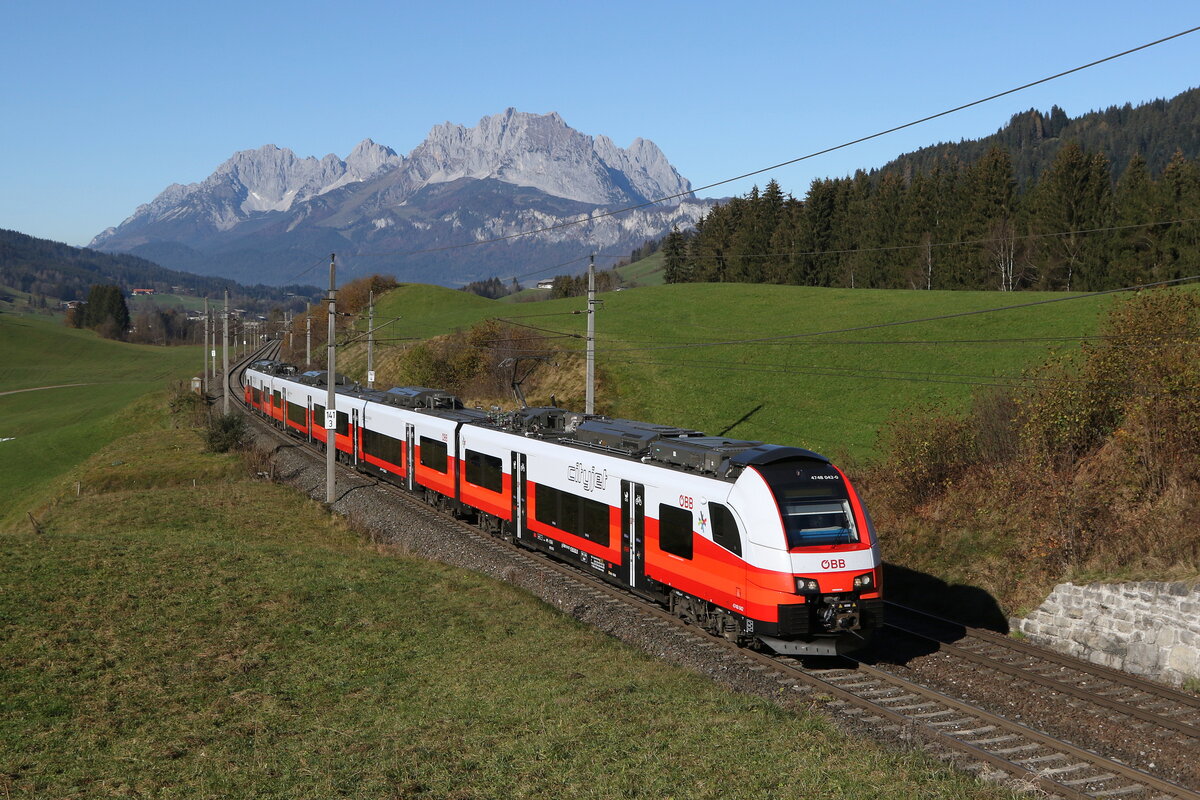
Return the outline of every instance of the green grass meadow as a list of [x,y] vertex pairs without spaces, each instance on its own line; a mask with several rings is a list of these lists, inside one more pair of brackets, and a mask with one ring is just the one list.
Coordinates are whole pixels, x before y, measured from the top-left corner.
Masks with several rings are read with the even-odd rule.
[[[606,293],[596,319],[598,367],[609,383],[607,394],[598,394],[598,406],[613,415],[696,428],[711,434],[808,447],[838,458],[868,459],[877,454],[877,433],[890,414],[918,403],[941,403],[952,409],[964,407],[972,393],[990,384],[1007,383],[1054,353],[1078,344],[1046,339],[1094,334],[1099,314],[1114,300],[1110,295],[1004,311],[859,331],[847,329],[957,314],[1066,297],[1056,293],[945,292],[861,290],[737,284],[678,284],[642,287]],[[581,338],[551,340],[582,352],[586,321],[583,297],[512,305],[438,287],[405,285],[382,298],[376,317],[400,317],[389,335],[426,337],[457,330],[492,316]],[[758,337],[775,341],[708,346],[715,342]]]
[[139,399],[135,425],[51,482],[57,490],[36,531],[21,525],[0,533],[0,785],[4,798],[723,798],[804,797],[984,798],[1005,796],[915,752],[891,752],[839,733],[817,716],[726,691],[611,640],[508,585],[371,545],[288,488],[250,479],[236,456],[202,454],[199,435],[168,416],[161,393]]
[[0,455],[0,522],[12,517],[22,517],[37,504],[40,487],[128,430],[131,422],[130,404],[149,392],[161,391],[169,382],[198,374],[203,364],[200,347],[167,348],[127,344],[98,338],[93,332],[68,328],[57,318],[4,315],[0,320],[0,394],[0,423]]

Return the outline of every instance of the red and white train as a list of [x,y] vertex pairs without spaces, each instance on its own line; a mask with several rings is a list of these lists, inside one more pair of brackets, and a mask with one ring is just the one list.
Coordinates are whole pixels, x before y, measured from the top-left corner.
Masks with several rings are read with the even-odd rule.
[[[881,562],[876,535],[866,508],[846,476],[826,458],[809,450],[708,436],[696,431],[542,407],[495,414],[465,407],[452,393],[421,387],[368,390],[337,376],[335,443],[339,459],[421,495],[427,502],[476,520],[482,529],[590,570],[719,635],[794,655],[830,655],[855,649],[882,623]],[[291,433],[323,448],[328,440],[325,419],[326,372],[299,373],[292,365],[264,360],[246,371],[245,398],[251,407]]]

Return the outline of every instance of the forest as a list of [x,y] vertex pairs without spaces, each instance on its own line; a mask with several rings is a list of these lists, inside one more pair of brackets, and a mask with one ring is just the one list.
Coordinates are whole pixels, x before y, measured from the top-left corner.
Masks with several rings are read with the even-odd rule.
[[102,252],[29,236],[12,230],[0,230],[0,285],[29,293],[35,307],[45,307],[58,301],[87,300],[92,287],[98,283],[119,285],[127,292],[134,288],[152,288],[161,293],[168,293],[179,287],[196,296],[219,297],[227,289],[234,304],[248,309],[263,310],[285,302],[292,294],[313,302],[321,295],[320,289],[312,286],[271,287],[262,285],[246,286],[231,280],[170,270],[136,256]]
[[671,232],[662,244],[666,282],[755,282],[860,288],[1039,290],[1093,291],[1172,280],[1200,272],[1200,143],[1197,139],[1200,92],[1192,90],[1172,100],[1099,112],[1071,121],[1057,108],[1047,115],[1027,111],[989,139],[935,147],[901,157],[882,169],[846,177],[814,180],[802,200],[785,193],[776,181],[712,209],[691,232]]

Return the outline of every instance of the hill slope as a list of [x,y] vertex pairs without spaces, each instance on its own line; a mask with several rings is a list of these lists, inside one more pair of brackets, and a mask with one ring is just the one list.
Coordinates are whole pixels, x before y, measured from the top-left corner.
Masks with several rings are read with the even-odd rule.
[[118,436],[133,422],[123,410],[140,396],[163,388],[168,382],[199,374],[202,358],[200,347],[157,347],[127,344],[99,338],[93,331],[73,329],[41,317],[5,315],[0,318],[0,351],[5,354],[0,366],[0,440],[0,473],[0,519],[29,510],[25,503],[49,479],[81,461]]
[[[1018,379],[1022,371],[1043,361],[1050,350],[1077,346],[1077,337],[1095,332],[1098,312],[1110,303],[1106,296],[980,315],[938,319],[949,315],[1065,297],[1060,293],[924,292],[727,284],[675,284],[606,293],[596,319],[597,364],[611,389],[598,395],[598,408],[614,415],[697,428],[712,433],[807,447],[829,454],[868,458],[876,454],[876,434],[890,414],[918,402],[943,402],[950,408],[962,408],[977,388]],[[582,353],[586,323],[584,297],[513,305],[437,287],[405,285],[378,301],[376,320],[400,317],[381,337],[428,337],[464,328],[494,316],[543,331],[569,353]],[[365,369],[362,350],[349,349],[341,363],[348,372]],[[924,323],[842,333],[814,334],[927,318]],[[377,365],[388,347],[404,347],[406,342],[382,343],[376,351]],[[378,383],[403,381],[403,376],[381,372]],[[733,340],[762,340],[735,344],[713,344]]]
[[242,306],[255,307],[268,303],[286,301],[288,292],[316,299],[321,291],[312,286],[266,287],[261,285],[245,286],[233,280],[198,275],[169,269],[137,256],[102,252],[33,237],[12,230],[0,230],[0,284],[48,300],[85,300],[92,284],[116,284],[128,292],[134,288],[154,288],[158,294],[166,294],[177,288],[199,296],[219,297],[227,289],[235,303]]
[[1069,118],[1064,110],[1055,105],[1049,113],[1033,109],[1013,115],[1008,123],[991,136],[954,143],[941,143],[902,155],[882,168],[879,172],[898,172],[904,174],[927,172],[940,163],[972,164],[978,161],[994,146],[1002,147],[1011,154],[1016,181],[1021,185],[1038,176],[1050,165],[1064,142],[1077,141],[1085,151],[1103,153],[1111,166],[1113,180],[1123,173],[1134,153],[1142,155],[1152,175],[1160,175],[1177,149],[1189,160],[1200,155],[1200,89],[1191,89],[1169,99],[1161,99],[1135,106],[1129,103]]

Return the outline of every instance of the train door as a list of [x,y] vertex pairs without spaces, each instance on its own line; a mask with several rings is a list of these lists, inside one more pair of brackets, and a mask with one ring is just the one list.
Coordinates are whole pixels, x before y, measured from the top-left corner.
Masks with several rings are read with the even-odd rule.
[[645,583],[645,494],[643,485],[622,479],[622,553],[624,560],[625,578],[631,587],[636,588]]
[[350,446],[351,450],[350,459],[352,464],[357,466],[358,462],[360,438],[361,434],[359,424],[359,408],[351,408]]
[[306,429],[307,440],[310,444],[313,440],[313,436],[312,432],[313,428],[316,424],[313,414],[313,401],[311,395],[307,398]]
[[529,537],[526,525],[527,517],[526,454],[514,452],[511,455],[511,472],[513,520],[513,534],[516,541]]
[[405,453],[403,457],[403,467],[405,468],[406,488],[410,491],[415,491],[415,466],[416,462],[415,441],[415,427],[411,424],[406,424],[406,438]]

